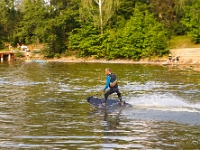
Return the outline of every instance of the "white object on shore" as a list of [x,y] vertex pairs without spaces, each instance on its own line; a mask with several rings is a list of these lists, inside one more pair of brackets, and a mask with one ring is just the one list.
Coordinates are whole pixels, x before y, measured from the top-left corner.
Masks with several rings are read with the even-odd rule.
[[22,45],[21,48],[22,51],[29,51],[28,46]]

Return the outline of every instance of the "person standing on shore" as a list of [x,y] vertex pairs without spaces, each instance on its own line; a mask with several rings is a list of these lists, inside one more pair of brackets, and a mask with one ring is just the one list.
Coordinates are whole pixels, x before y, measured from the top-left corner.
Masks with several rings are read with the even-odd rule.
[[19,43],[17,43],[17,50],[20,51],[21,47]]
[[[111,72],[110,68],[106,68],[105,71],[106,76],[107,74],[106,83],[106,84],[103,90],[104,94],[104,101],[102,103],[103,106],[106,106],[106,102],[108,98],[108,96],[114,93],[117,93],[118,97],[120,101],[121,106],[125,105],[124,104],[123,100],[122,102],[122,97],[120,92],[118,88],[117,79],[116,75],[112,73]],[[107,92],[106,89],[109,87],[110,88]]]
[[12,53],[13,52],[13,48],[12,45],[9,45],[9,49]]
[[169,61],[169,65],[170,63],[173,67],[173,62],[172,55],[170,53],[168,57]]
[[28,51],[26,51],[26,56],[28,62],[30,59],[30,52]]

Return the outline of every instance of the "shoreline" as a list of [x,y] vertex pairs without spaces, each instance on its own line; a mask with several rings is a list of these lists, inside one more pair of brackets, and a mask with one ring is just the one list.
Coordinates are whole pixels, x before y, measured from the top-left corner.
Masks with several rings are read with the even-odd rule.
[[[91,57],[92,58],[77,58],[73,56],[71,57],[64,57],[57,59],[55,58],[51,59],[47,59],[48,62],[57,62],[80,63],[96,63],[113,64],[133,64],[150,65],[164,65],[162,66],[169,65],[169,66],[172,64],[168,64],[168,58],[162,57],[159,60],[158,58],[149,60],[148,59],[144,59],[137,61],[132,60],[128,59],[114,59],[110,60],[102,59],[95,59]],[[198,65],[200,64],[199,61],[193,62],[194,61],[182,60],[175,63],[173,64],[176,65]]]
[[96,59],[91,57],[87,58],[77,58],[73,56],[69,57],[64,57],[57,59],[56,58],[52,59],[47,59],[48,62],[63,62],[80,63],[97,63],[114,64],[147,64],[158,65],[162,65],[165,61],[166,63],[166,59],[164,60],[147,60],[147,59],[136,61],[128,59],[113,59],[109,60],[103,59]]
[[[51,59],[47,59],[37,58],[33,59],[33,58],[29,61],[27,62],[34,62],[34,60],[39,63],[53,62],[67,63],[93,63],[110,64],[123,64],[148,65],[154,65],[161,66],[169,68],[173,68],[173,67],[181,69],[193,70],[200,71],[200,64],[198,63],[187,63],[187,61],[182,61],[185,63],[179,62],[177,63],[172,66],[171,64],[167,64],[168,59],[161,57],[161,59],[149,60],[143,60],[137,61],[125,59],[121,59],[109,60],[103,59],[85,58],[76,58],[75,56],[71,57],[73,56],[69,57],[64,57],[57,59],[55,58]],[[26,59],[22,58],[24,59],[19,59],[22,61],[26,61]]]
[[[69,57],[65,57],[58,59],[53,59],[48,61],[67,62],[79,62],[98,63],[116,63],[126,64],[124,63],[131,64],[145,64],[160,65],[164,65],[162,64],[168,65],[168,56],[159,57],[155,57],[143,59],[136,61],[129,59],[115,59],[111,60],[101,59],[96,59],[92,57],[84,58],[76,58],[75,56],[71,56]],[[200,48],[179,48],[177,49],[171,49],[170,52],[173,57],[173,58],[178,56],[179,60],[176,64],[177,65],[200,65]]]
[[175,64],[172,66],[171,64],[167,64],[168,59],[161,57],[160,59],[150,60],[142,60],[138,61],[123,59],[107,60],[103,59],[85,58],[66,57],[65,57],[58,59],[48,59],[47,62],[54,62],[71,63],[93,63],[110,64],[127,64],[144,65],[154,65],[161,66],[169,68],[173,68],[173,67],[181,69],[185,69],[190,70],[200,71],[200,67],[199,63],[187,63],[187,61],[183,61],[184,63],[179,62]]
[[[138,61],[135,61],[131,59],[116,59],[106,60],[105,58],[97,59],[93,57],[84,57],[78,58],[75,56],[69,56],[58,58],[47,59],[42,56],[43,55],[36,54],[29,58],[32,60],[46,60],[49,62],[62,62],[81,63],[97,63],[116,64],[139,64],[162,65],[172,65],[167,63],[168,61],[168,56],[158,57],[154,57],[142,59]],[[172,54],[173,58],[178,56],[179,60],[177,63],[173,63],[176,65],[200,65],[200,48],[182,48],[177,49],[171,49],[170,52]],[[27,59],[25,58],[24,58],[25,60]]]

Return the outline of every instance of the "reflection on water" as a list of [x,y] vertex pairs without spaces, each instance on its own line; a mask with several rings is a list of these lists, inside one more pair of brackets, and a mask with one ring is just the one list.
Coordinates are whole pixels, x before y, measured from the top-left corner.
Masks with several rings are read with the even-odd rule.
[[[195,67],[171,67],[122,64],[110,64],[64,63],[23,63],[17,62],[12,64],[0,63],[0,134],[1,138],[0,145],[0,149],[100,149],[198,149],[200,146],[199,134],[200,120],[199,116],[200,112],[200,73]],[[105,83],[105,78],[104,71],[105,67],[111,67],[118,77],[120,88],[123,94],[123,99],[132,104],[132,108],[104,110],[96,110],[86,103],[86,96],[99,95],[99,92]],[[111,98],[116,98],[116,95],[112,95]]]

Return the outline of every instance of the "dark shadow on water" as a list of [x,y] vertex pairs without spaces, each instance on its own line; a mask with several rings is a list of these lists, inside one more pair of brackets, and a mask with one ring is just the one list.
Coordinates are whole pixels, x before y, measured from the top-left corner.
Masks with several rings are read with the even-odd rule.
[[111,133],[111,130],[116,130],[116,129],[119,125],[120,120],[122,112],[123,112],[123,109],[121,108],[118,109],[96,109],[92,111],[88,112],[88,115],[93,116],[94,118],[94,116],[98,118],[100,122],[103,122],[104,131],[102,131],[106,134],[104,135],[108,135],[108,133]]
[[122,118],[121,114],[122,114],[123,109],[119,108],[121,109],[106,109],[108,110],[103,109],[99,109],[89,112],[88,114],[94,118],[98,117],[96,118],[100,119],[98,121],[99,123],[97,129],[98,131],[98,127],[100,129],[98,134],[100,134],[102,138],[101,138],[102,140],[100,145],[105,148],[107,147],[107,145],[114,143],[112,142],[117,142],[111,137],[120,137],[120,132],[124,132],[120,130],[119,131],[120,122]]

